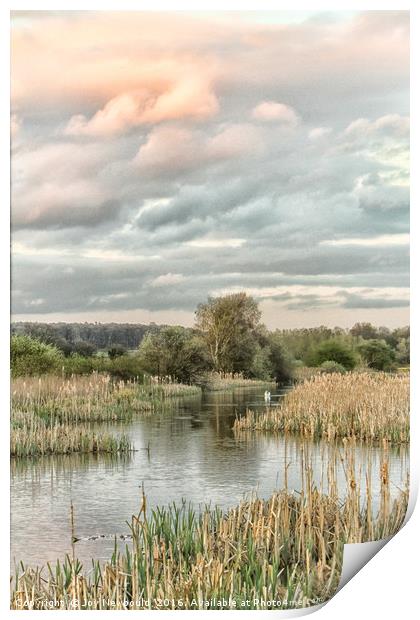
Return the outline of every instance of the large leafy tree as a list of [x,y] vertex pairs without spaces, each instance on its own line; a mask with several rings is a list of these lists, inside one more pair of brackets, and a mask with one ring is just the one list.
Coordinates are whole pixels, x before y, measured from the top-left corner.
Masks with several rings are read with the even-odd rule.
[[146,335],[139,347],[140,360],[145,371],[155,376],[162,377],[168,377],[179,382],[190,383],[196,381],[204,371],[209,370],[209,361],[205,345],[202,339],[190,330],[180,327],[168,327],[158,332],[152,332]]
[[256,301],[245,293],[237,293],[215,298],[209,298],[207,302],[199,305],[196,311],[196,327],[203,334],[213,366],[216,370],[223,373],[230,372],[238,372],[249,369],[256,351],[257,342],[255,332],[259,324],[261,314]]

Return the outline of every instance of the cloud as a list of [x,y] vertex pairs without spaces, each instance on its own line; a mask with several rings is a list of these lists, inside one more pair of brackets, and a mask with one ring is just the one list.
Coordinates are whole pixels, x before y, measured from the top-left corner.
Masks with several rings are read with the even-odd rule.
[[374,121],[371,121],[365,118],[361,118],[351,122],[346,128],[344,132],[345,135],[353,138],[366,137],[366,135],[378,135],[394,137],[408,137],[410,130],[409,117],[403,117],[397,114],[390,114],[381,117]]
[[237,238],[212,238],[208,237],[205,237],[186,242],[186,245],[190,247],[203,248],[239,248],[243,246],[246,241],[245,239]]
[[257,130],[251,126],[234,124],[218,129],[214,135],[209,136],[202,132],[183,127],[167,125],[160,125],[154,128],[148,135],[145,143],[141,145],[133,161],[133,165],[141,172],[153,177],[164,174],[174,176],[198,169],[204,169],[230,159],[234,159],[259,152],[263,146]]
[[202,16],[187,13],[57,12],[14,18],[12,37],[12,121],[19,126],[12,157],[13,303],[18,316],[98,316],[127,316],[192,318],[194,307],[212,291],[254,290],[271,326],[362,320],[398,321],[407,314],[409,203],[408,13],[404,12],[362,12],[336,19],[323,13],[302,23],[268,22],[254,14],[239,20],[227,14]]
[[128,130],[139,125],[186,118],[201,120],[214,116],[218,111],[219,105],[216,97],[210,88],[209,84],[198,76],[190,76],[173,85],[165,92],[156,94],[145,89],[141,91],[123,93],[109,100],[102,109],[96,112],[89,121],[83,114],[74,115],[70,120],[65,130],[65,135],[111,136]]
[[273,101],[264,101],[260,103],[253,109],[252,114],[253,118],[259,121],[270,122],[276,122],[294,127],[299,123],[299,117],[293,108],[285,104]]
[[334,240],[324,240],[320,242],[321,245],[338,246],[349,246],[384,247],[398,245],[409,246],[409,234],[394,234],[392,235],[382,235],[370,238],[345,238]]
[[308,136],[310,140],[316,140],[318,139],[326,136],[332,132],[332,128],[328,127],[318,127],[309,131]]
[[386,176],[382,176],[377,173],[369,173],[355,179],[355,185],[353,193],[357,200],[360,208],[366,212],[376,212],[380,213],[384,216],[388,213],[408,212],[409,208],[409,187],[404,184],[394,184],[392,177],[388,180]]
[[409,299],[403,298],[404,299],[394,298],[368,298],[355,295],[348,295],[345,302],[341,305],[344,308],[352,309],[356,308],[369,309],[392,308],[405,308],[409,307],[410,303]]
[[172,273],[168,272],[170,273],[163,274],[154,279],[151,284],[154,287],[165,287],[170,286],[181,283],[187,279],[181,274]]

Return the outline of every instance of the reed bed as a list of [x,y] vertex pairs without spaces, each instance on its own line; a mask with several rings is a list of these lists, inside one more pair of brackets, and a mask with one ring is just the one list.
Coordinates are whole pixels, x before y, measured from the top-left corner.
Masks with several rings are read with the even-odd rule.
[[185,504],[146,511],[146,499],[143,494],[140,512],[129,523],[133,543],[122,553],[116,549],[111,559],[103,564],[93,560],[91,569],[87,572],[76,558],[75,525],[72,517],[72,552],[64,561],[41,568],[31,568],[21,564],[17,567],[11,594],[11,609],[142,609],[146,608],[195,609],[199,608],[252,609],[306,607],[326,600],[333,595],[339,582],[342,562],[343,543],[371,541],[395,534],[403,523],[408,501],[408,485],[391,503],[387,459],[382,464],[380,478],[380,504],[375,514],[372,509],[372,493],[368,475],[366,500],[362,502],[360,485],[351,456],[346,458],[348,490],[344,499],[338,499],[336,473],[330,462],[327,468],[328,494],[321,493],[313,483],[311,466],[303,462],[302,469],[304,492],[294,493],[285,488],[265,500],[253,497],[225,513],[216,508],[207,508],[200,512]]
[[273,385],[273,382],[253,379],[247,379],[239,374],[234,375],[229,373],[224,375],[215,372],[213,373],[209,373],[202,377],[202,385],[205,390],[212,391],[223,391],[245,387],[261,387]]
[[170,383],[159,384],[151,380],[147,383],[112,381],[109,375],[94,373],[88,376],[73,376],[68,379],[51,375],[40,377],[20,377],[13,380],[11,397],[12,405],[12,412],[35,414],[44,419],[58,421],[63,423],[107,421],[131,418],[134,413],[149,413],[162,406],[168,401],[173,398],[200,394],[200,389],[195,386]]
[[129,439],[125,434],[116,437],[107,432],[96,432],[85,425],[72,425],[56,423],[51,424],[35,415],[29,416],[25,414],[15,416],[12,420],[10,447],[11,457],[31,457],[52,454],[91,453],[105,453],[116,454],[132,451],[133,447]]
[[315,376],[305,380],[285,395],[279,404],[269,408],[261,414],[248,410],[246,415],[236,420],[234,426],[235,431],[254,430],[295,433],[314,438],[324,437],[330,440],[340,437],[355,437],[362,440],[375,441],[388,441],[392,443],[404,443],[409,441],[409,376],[404,374],[394,375],[383,373],[351,373],[341,374],[336,373]]
[[293,367],[293,379],[296,381],[303,381],[309,379],[313,377],[321,374],[321,368],[317,367],[299,366]]
[[106,452],[111,453],[126,452],[133,449],[126,435],[116,437],[107,432],[96,432],[90,426],[94,422],[132,419],[134,413],[150,414],[157,410],[172,405],[177,398],[202,393],[198,387],[169,383],[158,383],[152,379],[147,383],[141,384],[131,381],[127,382],[121,381],[113,382],[109,376],[94,373],[89,376],[74,376],[68,379],[55,376],[17,378],[13,380],[11,399],[11,455],[16,457],[35,456],[50,454],[66,454],[76,452]]

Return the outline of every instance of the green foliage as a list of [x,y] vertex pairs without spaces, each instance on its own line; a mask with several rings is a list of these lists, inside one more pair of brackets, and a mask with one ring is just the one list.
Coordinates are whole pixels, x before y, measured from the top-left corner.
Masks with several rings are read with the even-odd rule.
[[324,326],[313,328],[306,328],[287,330],[277,330],[273,333],[280,339],[291,358],[296,360],[300,360],[304,366],[310,366],[313,362],[314,352],[320,344],[328,340],[337,339],[351,343],[353,337],[349,337],[343,329],[336,327],[332,329]]
[[209,298],[207,302],[199,305],[196,311],[196,327],[202,333],[215,371],[225,373],[249,371],[256,349],[256,331],[259,325],[261,314],[256,301],[245,293],[238,293],[215,298]]
[[271,369],[271,375],[278,384],[289,380],[292,375],[292,362],[290,356],[278,334],[272,334],[269,339],[269,358]]
[[410,363],[410,338],[401,337],[398,342],[395,353],[395,358],[397,363],[402,365],[406,365]]
[[326,373],[329,374],[334,373],[338,373],[342,374],[346,372],[346,368],[342,365],[334,361],[330,360],[327,360],[322,363],[320,367],[322,373]]
[[359,322],[354,325],[350,330],[350,334],[355,337],[359,337],[365,340],[373,339],[377,338],[377,329],[371,323],[367,322]]
[[149,325],[141,324],[109,323],[43,323],[19,322],[12,324],[12,332],[18,334],[25,334],[38,339],[47,344],[55,344],[60,350],[64,340],[71,349],[74,353],[74,344],[79,341],[88,342],[94,346],[96,350],[108,350],[111,346],[118,344],[129,350],[136,350],[146,332],[153,330],[158,331],[161,327],[153,323]]
[[27,360],[19,361],[15,354],[12,364],[12,373],[36,374],[60,372],[63,365],[65,374],[88,374],[94,371],[108,373],[122,379],[138,378],[148,373],[162,377],[169,376],[176,381],[201,383],[205,373],[215,371],[224,377],[230,375],[251,379],[286,381],[291,377],[293,368],[319,366],[327,369],[332,362],[349,370],[362,361],[373,369],[390,369],[395,363],[408,367],[410,359],[410,329],[406,327],[391,330],[385,327],[376,327],[369,323],[357,323],[350,330],[321,326],[317,328],[269,331],[260,322],[261,314],[256,301],[244,292],[216,298],[209,298],[207,302],[199,305],[196,312],[196,329],[150,325],[115,324],[17,323],[12,325],[13,338],[25,338],[47,347],[42,354],[33,351]]
[[336,339],[332,339],[321,343],[315,350],[310,365],[313,366],[321,366],[326,361],[333,361],[343,366],[347,370],[353,369],[357,363],[357,357],[350,347],[344,342]]
[[118,356],[112,359],[108,357],[103,356],[85,357],[77,354],[74,354],[64,359],[63,366],[66,376],[75,375],[89,374],[93,372],[108,373],[114,377],[125,380],[141,378],[144,374],[144,368],[138,355],[134,356],[124,355]]
[[250,377],[256,379],[269,381],[272,377],[272,370],[270,356],[270,347],[257,344],[255,350],[255,352],[250,369],[249,374]]
[[102,363],[100,358],[95,358],[91,357],[89,358],[73,353],[65,359],[63,365],[64,369],[64,373],[69,376],[75,374],[73,375],[89,374],[96,370],[96,371],[100,371],[99,367]]
[[180,327],[169,327],[157,333],[151,333],[146,335],[139,348],[139,358],[146,372],[152,375],[160,377],[168,377],[182,383],[189,383],[197,381],[202,373],[210,369],[210,364],[204,341],[190,330]]
[[389,370],[392,366],[395,359],[395,354],[391,347],[383,340],[372,339],[364,342],[359,345],[358,349],[363,359],[367,366],[376,370]]
[[96,351],[96,347],[92,344],[88,342],[81,340],[74,343],[73,350],[76,354],[86,358],[92,356]]
[[111,346],[108,350],[108,355],[110,359],[114,359],[123,355],[127,353],[127,350],[121,345],[116,344]]
[[43,343],[38,340],[25,335],[13,335],[11,339],[11,368],[12,376],[34,375],[38,375],[59,370],[64,360],[62,353],[54,346]]
[[141,380],[144,378],[145,370],[140,356],[138,355],[121,355],[109,360],[107,358],[103,358],[103,362],[111,376],[125,380],[134,379]]

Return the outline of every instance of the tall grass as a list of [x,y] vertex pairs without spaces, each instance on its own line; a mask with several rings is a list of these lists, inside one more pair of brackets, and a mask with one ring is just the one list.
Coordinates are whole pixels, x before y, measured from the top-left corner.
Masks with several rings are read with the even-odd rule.
[[245,416],[236,420],[234,427],[236,431],[245,430],[262,430],[295,433],[315,438],[325,437],[330,440],[339,437],[355,437],[359,439],[375,441],[385,440],[394,443],[409,442],[409,375],[392,375],[384,373],[353,373],[341,374],[335,373],[315,376],[305,380],[285,395],[281,402],[260,414],[248,410]]
[[106,431],[98,433],[88,425],[94,422],[130,419],[136,413],[151,413],[157,409],[165,406],[177,397],[200,394],[200,388],[179,384],[159,384],[151,380],[147,383],[140,384],[135,382],[112,381],[109,376],[94,373],[89,376],[75,376],[68,379],[51,375],[38,378],[34,377],[19,378],[13,379],[11,401],[11,455],[19,457],[78,452],[120,452],[130,450],[131,446],[126,436],[115,437]]
[[129,439],[125,434],[115,437],[107,432],[96,432],[84,424],[72,426],[68,424],[50,423],[35,415],[21,414],[13,417],[12,422],[10,448],[11,457],[26,457],[41,456],[51,454],[90,453],[109,453],[113,454],[131,451],[133,448]]
[[88,376],[73,376],[68,379],[51,375],[40,377],[20,377],[13,380],[11,397],[12,405],[12,412],[35,414],[47,420],[53,419],[65,423],[130,419],[134,413],[149,412],[161,405],[168,399],[189,395],[201,394],[198,387],[179,384],[159,384],[151,380],[142,384],[132,381],[112,381],[109,375],[93,373]]
[[200,383],[205,390],[212,391],[221,391],[230,390],[235,388],[248,387],[261,387],[271,385],[275,382],[244,378],[241,374],[236,374],[234,375],[230,373],[222,374],[215,372],[203,374]]
[[322,494],[313,483],[311,465],[304,461],[302,465],[304,492],[294,493],[285,488],[265,500],[254,497],[223,514],[221,510],[214,508],[198,512],[186,503],[147,511],[144,494],[139,513],[131,518],[132,545],[123,553],[116,550],[111,559],[103,564],[93,560],[91,570],[87,573],[76,558],[74,527],[72,553],[62,562],[42,568],[31,568],[22,564],[18,566],[12,587],[11,604],[12,609],[85,608],[90,609],[157,608],[161,607],[191,609],[211,606],[227,608],[265,608],[268,601],[275,601],[276,608],[304,607],[326,600],[335,592],[339,581],[342,561],[343,543],[376,540],[395,533],[403,522],[408,500],[408,489],[402,490],[397,498],[391,503],[387,460],[382,463],[380,483],[380,504],[375,514],[372,508],[372,486],[367,475],[366,502],[361,499],[361,480],[357,478],[352,458],[346,456],[348,490],[344,499],[338,499],[336,473],[332,464],[328,465],[328,494]]

